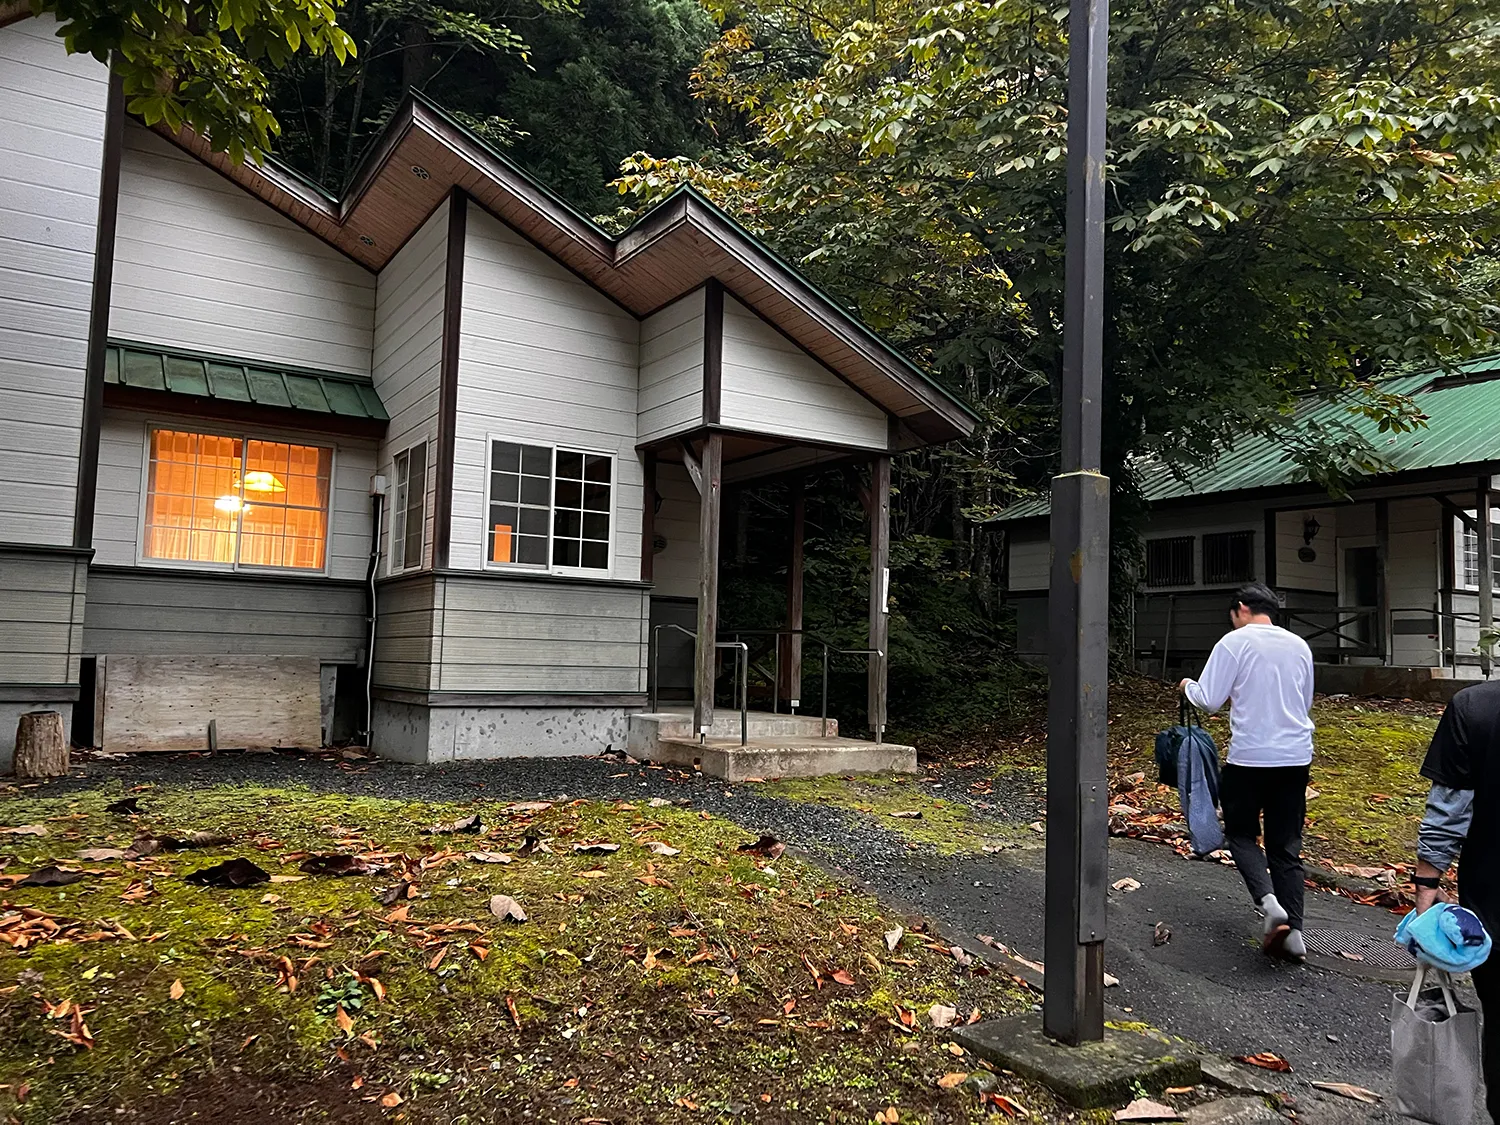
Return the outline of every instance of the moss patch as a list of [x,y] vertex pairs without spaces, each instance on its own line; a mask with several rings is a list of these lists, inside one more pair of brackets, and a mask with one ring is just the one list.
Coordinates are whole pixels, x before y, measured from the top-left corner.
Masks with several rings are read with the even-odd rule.
[[964,803],[937,795],[921,781],[892,775],[872,775],[851,777],[835,776],[774,782],[760,790],[769,796],[833,807],[858,814],[906,839],[911,846],[927,848],[944,855],[978,851],[985,847],[1010,846],[1022,839],[1015,826],[977,820]]
[[[0,825],[44,825],[46,836],[5,834],[0,916],[0,1111],[26,1122],[325,1120],[496,1121],[605,1119],[612,1122],[865,1120],[894,1105],[904,1121],[984,1121],[977,1097],[935,1084],[941,1074],[977,1069],[931,1028],[925,1012],[936,1001],[994,1016],[1031,1003],[1008,979],[967,970],[918,932],[888,953],[882,935],[903,919],[788,855],[769,860],[736,850],[752,837],[732,823],[676,807],[582,801],[542,808],[498,803],[423,804],[283,788],[145,789],[139,818],[105,812],[119,792],[0,799]],[[128,847],[138,831],[177,836],[202,830],[231,835],[229,844],[133,859],[79,860],[79,848]],[[182,876],[235,856],[251,859],[279,881],[235,890],[191,886]],[[297,878],[302,857],[338,851],[392,867],[373,876]],[[87,870],[84,880],[62,887],[16,887],[19,876],[50,863]],[[1011,1081],[1001,1086],[1045,1121],[1062,1117],[1042,1091]],[[512,895],[529,914],[524,924],[501,922],[487,909],[494,894]],[[918,826],[949,834],[966,822],[927,801]],[[421,828],[480,813],[481,834],[425,835]],[[375,894],[407,882],[413,891],[383,906]],[[610,854],[576,853],[575,843],[618,843]],[[469,851],[508,853],[510,864],[478,863]],[[546,841],[552,850],[523,854],[527,837]],[[645,845],[654,840],[680,851],[665,856]]]

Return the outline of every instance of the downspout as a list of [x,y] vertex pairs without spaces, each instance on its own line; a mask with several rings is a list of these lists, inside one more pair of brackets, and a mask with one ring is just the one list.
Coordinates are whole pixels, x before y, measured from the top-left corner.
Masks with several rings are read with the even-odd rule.
[[372,521],[372,539],[366,580],[368,597],[368,631],[366,655],[366,676],[365,691],[366,713],[366,728],[363,732],[366,750],[373,750],[373,674],[377,619],[377,593],[375,581],[379,562],[382,531],[383,503],[386,485],[385,477],[377,476],[371,480]]

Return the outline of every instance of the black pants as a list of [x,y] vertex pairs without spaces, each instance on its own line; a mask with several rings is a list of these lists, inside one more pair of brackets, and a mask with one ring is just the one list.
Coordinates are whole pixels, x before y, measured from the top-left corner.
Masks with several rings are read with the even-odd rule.
[[[1273,891],[1287,914],[1290,927],[1301,930],[1303,924],[1304,874],[1301,856],[1302,834],[1306,811],[1306,792],[1310,773],[1309,766],[1281,767],[1253,767],[1226,764],[1221,773],[1221,803],[1226,837],[1232,856],[1256,904]],[[1258,839],[1263,835],[1266,847],[1262,850]]]
[[1482,1053],[1488,1110],[1494,1120],[1500,1123],[1500,962],[1493,956],[1486,963],[1473,971],[1472,979],[1481,1006],[1482,1020]]

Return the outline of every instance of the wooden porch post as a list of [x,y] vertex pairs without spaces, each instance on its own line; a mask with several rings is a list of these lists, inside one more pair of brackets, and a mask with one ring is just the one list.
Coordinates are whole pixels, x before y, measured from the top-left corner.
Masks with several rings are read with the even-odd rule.
[[715,646],[718,622],[717,604],[722,483],[722,435],[714,431],[706,438],[701,455],[700,526],[700,564],[694,690],[694,727],[700,736],[707,736],[713,723],[716,652]]
[[1389,500],[1380,499],[1375,501],[1374,507],[1376,542],[1376,620],[1372,638],[1384,664],[1393,663],[1392,627],[1390,617],[1390,602],[1387,576],[1390,542],[1389,519]]
[[[1491,519],[1491,478],[1485,475],[1479,478],[1476,499],[1479,628],[1482,634],[1494,630],[1494,580],[1493,531]],[[1486,678],[1490,676],[1493,662],[1489,650],[1482,646],[1480,650],[1481,671]]]
[[869,656],[868,675],[868,701],[869,723],[877,742],[881,741],[886,723],[888,646],[888,599],[890,547],[890,506],[891,460],[889,455],[879,455],[872,463],[869,512],[871,528],[871,562],[869,616],[869,648],[881,654]]
[[790,484],[791,513],[790,547],[788,565],[786,627],[794,632],[784,639],[779,656],[780,692],[794,711],[801,703],[803,637],[797,630],[802,630],[804,615],[804,558],[805,502],[804,479],[798,475]]

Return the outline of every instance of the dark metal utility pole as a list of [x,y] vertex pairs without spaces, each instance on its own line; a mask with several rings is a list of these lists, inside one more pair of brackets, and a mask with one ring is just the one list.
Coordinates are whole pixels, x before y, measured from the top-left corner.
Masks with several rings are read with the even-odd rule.
[[1061,408],[1061,468],[1050,489],[1052,561],[1049,602],[1049,713],[1048,718],[1044,1032],[1070,1045],[1104,1038],[1103,965],[1108,867],[1106,746],[1108,651],[1109,480],[1100,473],[1101,458],[1105,133],[1108,29],[1108,0],[1070,0],[1064,343]]

